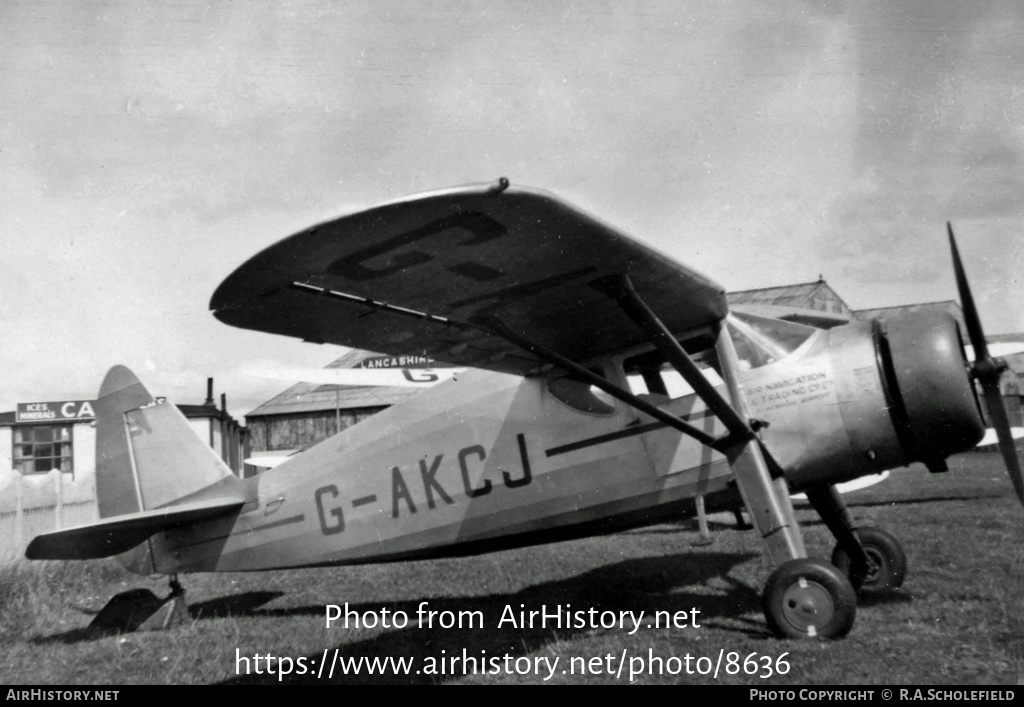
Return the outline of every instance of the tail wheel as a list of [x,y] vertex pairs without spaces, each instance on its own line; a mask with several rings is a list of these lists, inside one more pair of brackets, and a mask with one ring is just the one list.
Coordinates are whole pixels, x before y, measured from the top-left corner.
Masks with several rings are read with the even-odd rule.
[[[891,533],[876,527],[862,527],[854,531],[863,546],[868,558],[868,572],[859,588],[862,591],[884,591],[897,589],[903,584],[907,570],[907,559],[901,544]],[[851,563],[849,555],[838,545],[833,552],[831,561],[844,575],[849,576]]]
[[844,637],[852,628],[856,613],[856,595],[850,581],[834,567],[819,560],[799,559],[783,563],[770,576],[763,592],[763,608],[769,626],[774,633],[784,638],[817,638],[829,639]]

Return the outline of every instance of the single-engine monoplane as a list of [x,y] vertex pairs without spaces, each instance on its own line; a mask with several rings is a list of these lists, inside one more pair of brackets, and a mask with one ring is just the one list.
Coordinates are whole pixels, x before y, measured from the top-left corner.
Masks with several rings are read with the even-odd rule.
[[[124,366],[109,371],[96,402],[98,522],[36,537],[26,552],[33,559],[74,559],[118,555],[127,568],[146,574],[258,570],[437,558],[568,539],[693,515],[698,496],[709,510],[743,504],[775,567],[763,590],[763,609],[771,630],[783,636],[840,637],[852,629],[859,591],[900,587],[907,568],[900,542],[879,527],[856,528],[835,484],[914,462],[942,472],[947,457],[974,447],[986,429],[973,380],[979,380],[1017,495],[1024,500],[1021,473],[998,385],[1003,363],[990,356],[951,231],[948,238],[974,359],[969,363],[958,324],[948,314],[917,312],[823,329],[728,308],[724,289],[715,282],[543,191],[513,187],[504,178],[492,184],[443,190],[396,201],[311,227],[267,248],[236,269],[217,289],[210,304],[216,318],[233,326],[395,355],[413,352],[466,369],[252,478],[239,480],[191,429],[172,404],[158,402]],[[832,562],[809,558],[789,497],[803,491],[837,540]]]

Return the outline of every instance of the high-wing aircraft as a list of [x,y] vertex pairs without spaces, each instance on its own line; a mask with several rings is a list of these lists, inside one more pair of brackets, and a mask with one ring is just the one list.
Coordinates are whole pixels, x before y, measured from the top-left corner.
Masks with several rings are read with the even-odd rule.
[[[130,570],[150,574],[278,569],[456,556],[613,531],[692,515],[699,495],[709,510],[743,503],[775,566],[762,592],[768,626],[782,637],[840,637],[855,623],[856,591],[899,587],[907,564],[898,540],[882,529],[855,527],[835,484],[916,461],[942,472],[947,457],[975,446],[985,429],[970,377],[981,380],[1018,496],[1024,500],[1021,475],[998,389],[1000,362],[990,357],[950,229],[957,282],[977,360],[968,365],[957,324],[946,314],[916,313],[823,329],[728,309],[722,286],[543,191],[511,187],[504,178],[494,184],[444,190],[399,200],[311,227],[253,256],[222,283],[210,302],[215,317],[230,325],[392,354],[414,351],[469,370],[405,400],[251,479],[239,480],[188,427],[173,405],[157,403],[130,371],[117,366],[108,373],[96,402],[98,523],[35,537],[26,554],[35,560],[117,555]],[[838,542],[831,562],[808,558],[789,492],[804,491]]]
[[358,362],[350,366],[332,366],[316,369],[258,365],[250,365],[242,368],[241,373],[257,377],[341,386],[379,386],[425,388],[461,374],[466,369],[437,362],[428,356],[414,355],[389,356],[373,355],[370,351],[361,353]]
[[[403,387],[424,389],[463,373],[465,369],[438,362],[427,356],[406,353],[398,356],[387,356],[358,350],[350,352],[326,368],[309,368],[283,367],[273,363],[259,363],[246,365],[241,368],[240,373],[257,377],[345,387]],[[274,468],[304,449],[295,448],[258,452],[243,461],[247,464],[262,469]]]

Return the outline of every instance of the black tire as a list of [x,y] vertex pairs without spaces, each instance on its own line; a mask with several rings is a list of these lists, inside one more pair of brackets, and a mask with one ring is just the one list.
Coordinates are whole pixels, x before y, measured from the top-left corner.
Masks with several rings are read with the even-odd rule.
[[763,609],[770,629],[777,635],[784,638],[807,638],[830,639],[843,637],[852,629],[856,613],[856,594],[847,577],[832,566],[820,560],[798,559],[784,562],[770,576],[763,592]]
[[[878,592],[895,590],[902,586],[907,572],[907,559],[901,544],[892,534],[880,528],[872,527],[861,527],[854,531],[864,547],[869,559],[869,572],[858,588],[859,591]],[[832,564],[849,577],[851,561],[849,555],[838,545],[834,550],[831,558]]]

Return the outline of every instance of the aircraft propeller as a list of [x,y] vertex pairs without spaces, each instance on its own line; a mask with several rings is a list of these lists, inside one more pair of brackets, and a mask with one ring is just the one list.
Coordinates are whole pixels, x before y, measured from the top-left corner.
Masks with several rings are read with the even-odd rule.
[[975,359],[971,367],[972,376],[980,381],[992,425],[996,431],[1001,452],[1016,493],[1022,504],[1024,504],[1024,478],[1016,450],[1008,415],[1001,393],[999,383],[1002,374],[1008,367],[1006,362],[990,355],[973,297],[962,264],[951,225],[948,221],[947,226],[957,286],[970,341],[974,349]]

